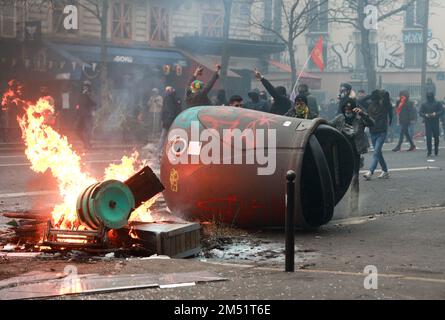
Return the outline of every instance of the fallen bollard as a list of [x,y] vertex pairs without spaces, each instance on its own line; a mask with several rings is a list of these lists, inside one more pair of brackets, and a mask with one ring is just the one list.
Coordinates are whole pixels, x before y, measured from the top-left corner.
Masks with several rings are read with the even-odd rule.
[[[284,227],[285,191],[282,185],[288,170],[294,170],[296,174],[295,185],[295,225],[302,228],[316,228],[329,222],[333,215],[335,205],[342,199],[350,184],[354,165],[353,155],[351,145],[339,131],[327,125],[324,119],[305,120],[275,115],[241,108],[223,107],[196,107],[185,110],[177,117],[170,129],[161,160],[161,181],[166,187],[163,193],[168,206],[173,213],[202,221],[218,221],[243,227]],[[234,129],[239,129],[239,135],[234,134],[228,141],[226,134]],[[259,174],[269,163],[274,172]],[[208,146],[217,142],[223,151]],[[248,139],[250,130],[255,139]],[[224,149],[228,149],[229,153],[224,153]]]
[[77,215],[81,223],[91,229],[96,230],[100,228],[101,224],[110,229],[118,229],[127,225],[129,219],[132,211],[138,207],[144,202],[150,199],[164,189],[160,181],[149,167],[145,167],[126,181],[122,182],[115,180],[109,180],[91,185],[87,188],[78,196],[76,208]]

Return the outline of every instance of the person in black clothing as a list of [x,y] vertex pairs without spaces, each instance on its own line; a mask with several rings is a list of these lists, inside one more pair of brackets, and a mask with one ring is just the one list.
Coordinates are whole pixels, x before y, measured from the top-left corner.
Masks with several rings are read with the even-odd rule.
[[427,139],[427,148],[428,152],[427,156],[430,157],[432,153],[432,137],[434,137],[435,154],[437,157],[439,150],[439,134],[440,136],[439,120],[444,111],[441,102],[436,101],[435,97],[434,92],[427,92],[426,96],[427,100],[420,108],[419,115],[424,118],[426,139]]
[[319,117],[320,112],[318,103],[315,97],[310,94],[309,88],[307,84],[300,84],[298,87],[298,95],[307,97],[307,107],[308,105],[310,111],[309,115],[309,119],[313,119]]
[[[163,155],[162,154],[162,149],[166,140],[168,131],[175,119],[181,112],[181,100],[177,97],[175,89],[169,85],[165,89],[165,95],[163,100],[163,104],[161,114],[161,119],[162,129],[160,138],[157,149],[159,156]],[[147,149],[148,144],[145,148]]]
[[259,93],[255,91],[252,91],[248,93],[248,95],[250,99],[251,100],[247,102],[245,106],[246,109],[256,110],[258,111],[267,112],[269,111],[267,103],[264,100],[260,99]]
[[91,148],[91,136],[93,124],[93,114],[96,108],[96,104],[93,99],[91,95],[91,84],[88,80],[83,82],[82,88],[82,92],[79,98],[79,107],[77,111],[77,124],[76,128],[81,140],[83,141],[84,148]]
[[209,82],[205,84],[201,81],[196,79],[203,73],[203,67],[198,67],[195,71],[192,77],[189,82],[189,91],[187,91],[187,95],[186,100],[188,107],[212,105],[211,101],[208,97],[208,94],[212,88],[219,77],[219,73],[221,69],[221,65],[217,65],[214,73],[212,77]]
[[400,134],[398,143],[396,147],[391,151],[396,152],[401,151],[401,144],[402,146],[404,135],[410,144],[410,148],[406,151],[412,151],[416,150],[416,147],[409,132],[409,127],[416,119],[416,110],[413,103],[409,98],[409,92],[405,90],[400,92],[399,99],[397,103],[396,112],[398,114],[398,118],[400,127]]
[[342,107],[343,109],[343,107],[347,102],[349,98],[353,99],[357,99],[356,98],[355,92],[352,90],[352,86],[348,83],[341,83],[338,98],[338,102],[337,115],[339,115],[343,113]]
[[263,85],[268,92],[274,99],[274,101],[271,107],[270,112],[271,113],[279,115],[284,115],[289,109],[293,108],[292,103],[286,94],[286,88],[282,86],[273,87],[273,86],[268,80],[267,81],[259,71],[255,69],[255,77],[262,82]]
[[243,107],[243,98],[239,95],[234,95],[230,97],[229,102],[229,106],[234,107]]
[[266,103],[266,108],[267,112],[270,112],[271,106],[271,104],[268,98],[267,92],[263,90],[259,91],[260,102],[261,101],[262,101]]
[[214,103],[215,106],[226,106],[228,104],[226,96],[226,91],[223,89],[219,89],[217,92],[216,99]]
[[389,174],[387,165],[383,156],[382,149],[387,137],[388,127],[392,124],[393,118],[392,105],[384,99],[385,91],[374,90],[371,95],[368,110],[368,114],[374,121],[374,126],[370,127],[369,130],[371,137],[371,141],[374,149],[373,156],[369,169],[363,176],[366,180],[371,180],[379,162],[383,171],[379,177],[380,179],[389,179]]

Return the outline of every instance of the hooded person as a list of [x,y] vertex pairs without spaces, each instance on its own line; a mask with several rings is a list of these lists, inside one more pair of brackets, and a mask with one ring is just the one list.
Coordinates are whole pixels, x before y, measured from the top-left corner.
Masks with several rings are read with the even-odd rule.
[[87,80],[83,82],[81,94],[79,98],[79,103],[77,111],[77,119],[76,130],[78,134],[79,134],[85,148],[90,148],[91,144],[91,139],[93,124],[93,116],[97,105],[92,96],[91,83]]
[[259,92],[258,92],[254,90],[248,93],[248,97],[251,99],[245,104],[245,108],[248,109],[260,111],[264,112],[268,112],[268,105],[265,100],[260,99],[260,97]]
[[410,144],[410,148],[406,151],[412,151],[417,150],[409,130],[410,125],[416,120],[416,110],[413,103],[409,98],[410,96],[408,90],[402,90],[399,95],[399,99],[397,103],[396,111],[400,128],[400,134],[398,143],[396,147],[391,151],[396,152],[400,151],[405,136]]
[[214,104],[216,106],[226,106],[228,103],[226,96],[226,92],[224,89],[220,89],[217,91],[216,98]]
[[308,101],[306,96],[302,95],[299,95],[295,98],[295,102],[294,107],[289,110],[285,115],[285,116],[297,118],[302,119],[310,119],[310,110],[308,106]]
[[315,97],[311,95],[310,91],[309,93],[309,88],[307,84],[300,84],[298,87],[298,95],[307,97],[307,104],[309,108],[310,112],[310,119],[313,119],[319,117],[320,110],[319,106]]
[[341,114],[342,112],[342,107],[346,102],[349,98],[354,99],[356,99],[356,95],[354,91],[352,90],[352,86],[348,83],[341,83],[340,86],[338,98],[338,107],[337,114]]
[[291,109],[293,109],[292,102],[287,96],[286,88],[282,86],[275,87],[266,79],[264,77],[258,70],[254,70],[255,76],[263,85],[269,94],[273,97],[274,101],[271,107],[270,112],[271,113],[279,115],[283,115],[287,113]]
[[208,97],[208,93],[209,93],[219,77],[219,73],[221,69],[221,65],[216,65],[216,69],[208,83],[206,85],[203,81],[196,79],[203,74],[203,67],[198,67],[195,71],[192,77],[189,82],[189,87],[187,93],[186,102],[188,107],[212,105],[211,101]]
[[351,143],[355,156],[355,174],[358,175],[361,164],[360,158],[362,154],[368,153],[369,143],[368,138],[365,132],[365,127],[374,127],[374,121],[366,112],[356,104],[356,100],[351,98],[347,98],[341,107],[342,113],[336,116],[329,124],[334,127],[345,135]]
[[[162,149],[164,145],[165,141],[167,137],[168,131],[175,119],[181,112],[181,100],[177,97],[175,89],[171,86],[167,86],[165,89],[162,109],[161,116],[161,123],[162,129],[160,137],[157,148],[157,150],[159,157],[162,155]],[[151,147],[149,143],[142,149],[148,149]]]
[[432,154],[432,139],[434,136],[434,152],[437,157],[439,150],[439,139],[440,133],[439,120],[442,115],[444,111],[443,106],[440,102],[436,101],[435,96],[433,91],[429,91],[426,95],[427,101],[423,103],[420,109],[419,114],[424,119],[425,127],[425,131],[427,143],[427,155],[429,158]]
[[384,179],[389,179],[389,173],[387,164],[383,156],[382,149],[387,137],[389,127],[392,123],[393,112],[391,104],[385,103],[383,91],[375,90],[371,93],[368,108],[369,115],[374,121],[374,125],[369,128],[372,144],[374,149],[373,156],[369,169],[363,176],[366,180],[371,180],[374,173],[379,163],[382,169],[382,172],[379,178]]

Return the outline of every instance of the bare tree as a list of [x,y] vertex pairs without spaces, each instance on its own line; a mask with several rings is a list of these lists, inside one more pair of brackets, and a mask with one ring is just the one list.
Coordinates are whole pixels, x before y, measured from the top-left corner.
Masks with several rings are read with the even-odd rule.
[[103,112],[109,109],[108,67],[107,62],[107,40],[109,8],[109,1],[105,0],[60,0],[56,1],[66,5],[74,5],[92,14],[97,19],[100,24],[100,82],[101,86],[100,97],[101,107]]
[[416,0],[403,1],[403,4],[396,0],[342,0],[341,4],[334,9],[330,11],[331,15],[330,20],[340,23],[349,25],[356,29],[360,35],[360,51],[365,62],[364,65],[368,82],[368,91],[371,92],[377,87],[377,80],[375,49],[373,49],[371,38],[373,30],[365,20],[369,18],[366,11],[365,13],[365,8],[370,5],[374,6],[378,11],[377,22],[382,22],[398,14],[405,12]]
[[281,2],[282,10],[285,20],[284,28],[277,30],[253,18],[251,24],[272,33],[285,45],[289,55],[291,71],[291,76],[292,84],[294,85],[297,79],[297,69],[295,56],[296,52],[296,47],[295,42],[298,37],[306,32],[320,17],[328,12],[328,9],[324,9],[329,0],[297,0],[289,1],[283,0]]

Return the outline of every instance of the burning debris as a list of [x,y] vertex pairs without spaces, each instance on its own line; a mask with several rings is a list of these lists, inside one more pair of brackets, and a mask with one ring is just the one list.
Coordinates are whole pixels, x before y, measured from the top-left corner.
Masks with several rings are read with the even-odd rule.
[[[43,250],[84,249],[97,249],[112,250],[123,244],[128,244],[130,248],[145,245],[137,242],[138,237],[132,238],[131,223],[137,221],[141,223],[152,223],[157,221],[152,215],[151,209],[159,198],[164,187],[147,163],[138,159],[138,152],[133,153],[130,157],[124,156],[121,163],[109,165],[105,170],[104,179],[98,179],[83,169],[80,156],[74,151],[67,138],[52,128],[51,118],[54,112],[54,107],[48,99],[39,99],[35,105],[28,103],[24,115],[18,119],[26,149],[25,153],[31,164],[31,170],[41,173],[49,171],[57,180],[60,195],[63,201],[55,206],[50,215],[46,214],[37,215],[25,213],[5,214],[6,217],[20,219],[18,224],[13,226],[14,234],[12,238],[18,243],[26,243],[25,249]],[[146,248],[149,254],[159,253],[155,248]],[[179,219],[162,217],[161,222]],[[114,230],[126,230],[117,234]],[[192,249],[199,247],[199,240],[196,244]],[[174,225],[180,231],[181,225]],[[200,225],[194,224],[197,231]]]

